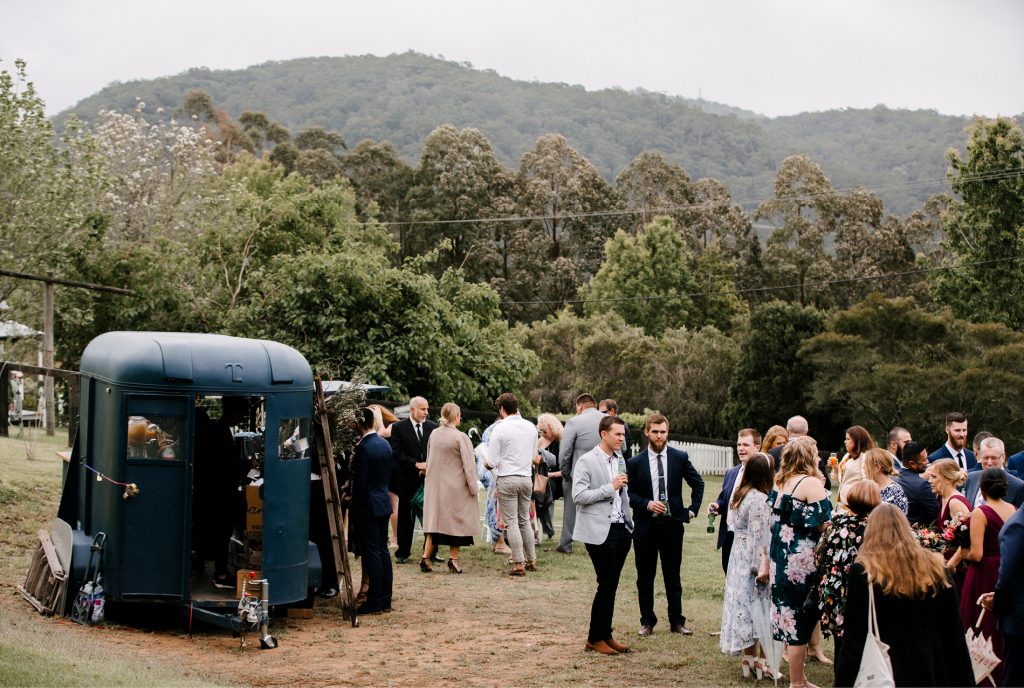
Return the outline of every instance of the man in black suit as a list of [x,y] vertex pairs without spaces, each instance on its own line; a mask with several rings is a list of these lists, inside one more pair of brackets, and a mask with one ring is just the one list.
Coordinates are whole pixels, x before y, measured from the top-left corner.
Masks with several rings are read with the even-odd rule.
[[413,497],[423,483],[426,465],[426,449],[429,436],[438,425],[427,419],[428,411],[428,401],[422,397],[413,397],[409,403],[409,418],[397,422],[392,425],[390,442],[394,455],[395,468],[391,476],[390,490],[399,496],[398,517],[398,539],[395,559],[398,564],[406,563],[410,559],[415,520],[411,503]]
[[980,489],[980,479],[983,469],[996,468],[1004,471],[1008,481],[1008,488],[1004,500],[1019,509],[1024,502],[1024,481],[1006,471],[1006,459],[1004,443],[998,438],[991,436],[981,440],[978,457],[980,470],[970,472],[963,489],[963,494],[975,509],[985,502]]
[[371,409],[363,407],[359,421],[359,428],[362,435],[355,448],[352,464],[353,479],[351,517],[353,521],[353,528],[360,546],[363,570],[367,575],[368,585],[366,602],[357,609],[357,614],[374,614],[391,610],[392,602],[393,574],[387,543],[387,534],[392,508],[388,492],[390,475],[392,471],[392,450],[388,443],[373,430],[374,419]]
[[[786,427],[790,441],[798,437],[807,436],[809,432],[809,428],[807,420],[801,416],[795,416],[788,419]],[[826,452],[820,449],[818,450],[819,462],[819,468],[824,478],[824,485],[826,490],[831,490],[830,470],[828,464],[828,456]],[[770,449],[768,453],[773,458],[773,468],[776,473],[780,470],[782,453],[786,445],[780,445],[780,446]]]
[[927,457],[930,463],[946,458],[952,458],[965,472],[974,471],[980,469],[973,452],[966,448],[968,433],[968,421],[965,415],[959,412],[952,412],[946,415],[946,425],[947,443]]
[[[667,600],[670,632],[690,635],[682,612],[680,570],[684,526],[699,510],[705,485],[685,452],[667,446],[669,425],[666,417],[655,412],[645,421],[644,431],[649,443],[648,448],[627,461],[628,492],[630,505],[633,509],[635,557],[639,603],[641,614],[640,636],[650,636],[657,622],[654,610],[654,585],[658,559],[660,555]],[[683,504],[683,481],[690,485],[690,505]]]
[[940,505],[940,499],[931,489],[931,485],[922,475],[928,466],[927,451],[924,445],[910,439],[899,449],[902,466],[896,481],[903,489],[908,501],[907,517],[911,525],[935,527]]

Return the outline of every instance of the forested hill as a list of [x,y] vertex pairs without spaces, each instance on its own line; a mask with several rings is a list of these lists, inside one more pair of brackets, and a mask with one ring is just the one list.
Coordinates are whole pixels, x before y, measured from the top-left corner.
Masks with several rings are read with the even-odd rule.
[[[858,185],[875,189],[890,213],[905,214],[917,209],[931,194],[946,190],[944,152],[950,147],[963,146],[967,118],[944,116],[931,111],[892,110],[881,106],[868,110],[827,111],[773,119],[719,104],[622,89],[588,91],[580,86],[511,80],[492,71],[412,53],[383,57],[308,58],[268,63],[237,71],[196,69],[172,77],[112,84],[71,109],[82,119],[91,120],[100,109],[130,110],[140,99],[155,116],[158,107],[173,113],[190,89],[205,89],[219,106],[235,117],[247,110],[262,111],[294,132],[315,124],[341,133],[350,146],[365,138],[390,141],[409,163],[416,163],[424,139],[435,127],[446,123],[479,129],[490,141],[502,163],[517,169],[521,155],[544,133],[561,133],[611,181],[640,152],[653,148],[684,167],[692,178],[713,177],[728,185],[734,199],[750,207],[771,194],[777,167],[788,154],[803,153],[820,163],[836,188],[843,189]],[[70,111],[57,115],[62,123]]]

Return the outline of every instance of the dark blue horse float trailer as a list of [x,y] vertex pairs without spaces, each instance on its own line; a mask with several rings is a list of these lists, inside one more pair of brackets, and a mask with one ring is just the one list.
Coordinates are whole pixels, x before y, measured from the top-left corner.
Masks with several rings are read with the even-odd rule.
[[[67,470],[58,513],[49,532],[50,545],[41,557],[49,557],[66,578],[60,600],[52,601],[52,613],[71,613],[77,601],[101,586],[105,602],[178,605],[192,617],[243,632],[260,629],[263,647],[277,645],[268,632],[270,606],[304,602],[320,584],[320,557],[309,537],[314,380],[309,364],[298,351],[280,343],[209,334],[110,332],[97,337],[85,348],[80,365],[80,422]],[[215,579],[228,562],[242,572],[229,583]],[[22,590],[39,609],[39,600]]]

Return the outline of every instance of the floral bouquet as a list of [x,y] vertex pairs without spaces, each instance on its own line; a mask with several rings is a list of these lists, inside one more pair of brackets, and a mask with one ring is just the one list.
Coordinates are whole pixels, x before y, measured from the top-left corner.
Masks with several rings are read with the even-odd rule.
[[919,544],[926,549],[942,553],[946,549],[948,542],[937,532],[927,527],[920,527],[913,529]]
[[942,537],[949,548],[970,547],[970,514],[959,515],[958,514],[951,517],[942,533]]

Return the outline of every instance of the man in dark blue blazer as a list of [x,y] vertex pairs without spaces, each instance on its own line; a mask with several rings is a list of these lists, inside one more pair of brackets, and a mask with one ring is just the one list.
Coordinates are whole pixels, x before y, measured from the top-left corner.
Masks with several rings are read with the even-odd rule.
[[725,475],[722,489],[717,499],[709,504],[708,512],[719,516],[719,528],[716,548],[721,550],[722,571],[727,573],[733,540],[733,533],[727,526],[727,518],[729,506],[733,492],[738,485],[743,467],[748,459],[758,452],[761,442],[760,434],[756,429],[747,428],[740,431],[737,440],[737,453],[740,459],[740,464],[729,469]]
[[959,412],[952,412],[946,415],[946,426],[947,442],[937,450],[928,456],[928,461],[932,463],[938,460],[948,458],[953,459],[966,471],[974,471],[980,469],[973,452],[966,448],[968,435],[968,422],[966,416]]
[[1009,472],[1017,477],[1024,478],[1024,450],[1008,457],[1006,464],[1006,467]]
[[1024,510],[1019,510],[1006,521],[999,535],[1000,551],[1000,568],[994,592],[983,596],[982,604],[985,608],[994,610],[998,617],[998,628],[1004,633],[1003,674],[1002,686],[1024,686]]
[[374,614],[391,610],[392,602],[393,573],[388,548],[388,528],[392,507],[388,492],[389,480],[393,467],[393,458],[391,446],[373,430],[373,415],[371,409],[363,408],[358,427],[362,435],[355,448],[352,464],[353,479],[351,516],[353,529],[360,548],[364,571],[369,579],[365,602],[357,610],[357,614]]
[[[650,636],[657,622],[654,606],[654,585],[659,555],[666,593],[670,632],[690,635],[682,613],[680,572],[684,525],[699,511],[704,489],[703,480],[690,461],[687,453],[667,446],[669,426],[666,416],[655,413],[646,420],[643,431],[649,442],[648,448],[627,461],[629,503],[633,511],[635,557],[640,614],[640,636]],[[689,506],[683,502],[683,481],[688,484],[691,492]]]
[[932,491],[930,483],[921,476],[928,466],[927,451],[924,445],[911,440],[906,442],[899,450],[902,466],[899,470],[899,475],[895,480],[903,489],[908,501],[907,519],[913,526],[921,526],[936,527],[938,514],[941,503],[940,498]]
[[969,474],[963,490],[964,495],[973,507],[980,506],[983,500],[980,490],[980,479],[982,471],[989,468],[995,468],[1005,470],[1009,488],[1004,500],[1012,504],[1019,509],[1024,502],[1024,481],[1006,471],[1005,466],[1006,460],[1004,443],[998,438],[990,436],[982,441],[978,458],[980,469]]

